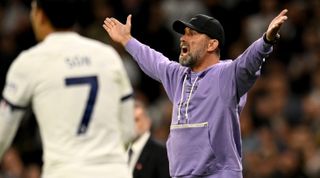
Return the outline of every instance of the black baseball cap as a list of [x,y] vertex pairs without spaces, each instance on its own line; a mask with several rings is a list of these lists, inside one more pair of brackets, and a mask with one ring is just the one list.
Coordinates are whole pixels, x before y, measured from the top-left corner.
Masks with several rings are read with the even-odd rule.
[[212,17],[202,14],[198,14],[190,19],[188,22],[185,22],[180,20],[176,20],[173,24],[173,28],[177,33],[184,34],[184,31],[186,27],[188,27],[200,33],[206,34],[207,35],[211,38],[213,39],[217,39],[219,41],[219,45],[220,49],[223,45],[225,40],[224,30],[220,22],[216,19]]

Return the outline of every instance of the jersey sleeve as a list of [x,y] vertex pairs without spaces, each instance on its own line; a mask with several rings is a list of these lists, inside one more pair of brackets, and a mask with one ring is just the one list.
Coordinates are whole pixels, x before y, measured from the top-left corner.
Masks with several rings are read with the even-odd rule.
[[128,75],[122,63],[121,63],[120,67],[121,66],[119,74],[120,74],[120,90],[121,96],[119,117],[120,119],[120,128],[122,135],[122,139],[124,142],[124,144],[128,144],[134,137],[134,108],[133,91]]
[[30,101],[31,95],[30,81],[29,78],[30,74],[25,68],[21,62],[22,57],[20,55],[12,64],[9,69],[7,75],[6,82],[3,93],[3,98],[0,103],[0,159],[4,153],[10,145],[15,135],[19,125],[25,113],[25,111]]
[[24,109],[16,108],[11,105],[10,105],[7,101],[3,100],[0,103],[0,161],[4,153],[10,145],[18,129],[20,123],[24,114],[25,114],[25,110]]
[[25,63],[29,61],[24,60],[25,56],[23,52],[12,64],[9,69],[7,74],[6,81],[2,96],[10,103],[15,106],[20,107],[27,107],[29,104],[31,99],[32,93],[32,84],[33,82],[30,76],[32,76],[30,68],[26,65],[33,65],[31,64]]

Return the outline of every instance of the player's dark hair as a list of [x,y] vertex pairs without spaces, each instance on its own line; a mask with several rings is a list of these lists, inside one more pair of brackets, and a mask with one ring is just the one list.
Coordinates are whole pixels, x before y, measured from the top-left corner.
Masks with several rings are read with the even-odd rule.
[[43,10],[46,16],[47,16],[54,28],[60,29],[71,28],[77,21],[79,10],[81,0],[36,0],[37,6]]

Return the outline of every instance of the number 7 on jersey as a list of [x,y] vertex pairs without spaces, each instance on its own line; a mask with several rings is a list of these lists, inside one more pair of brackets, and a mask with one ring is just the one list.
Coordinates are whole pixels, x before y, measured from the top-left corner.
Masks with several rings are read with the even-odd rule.
[[98,90],[98,84],[97,77],[95,76],[91,76],[87,77],[79,77],[69,78],[65,79],[65,83],[67,86],[78,85],[90,84],[90,89],[88,98],[83,116],[82,117],[80,124],[77,131],[78,135],[84,134],[87,130],[87,128],[89,124],[94,107]]

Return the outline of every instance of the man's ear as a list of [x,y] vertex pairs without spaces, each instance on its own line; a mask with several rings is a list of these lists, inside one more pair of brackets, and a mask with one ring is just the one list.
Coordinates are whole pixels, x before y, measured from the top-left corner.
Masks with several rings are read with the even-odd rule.
[[43,24],[48,23],[48,19],[46,15],[42,9],[38,9],[36,13],[37,13],[39,20],[40,24],[43,25]]
[[216,50],[218,48],[219,42],[218,40],[214,39],[210,39],[208,43],[208,46],[207,50],[208,52],[212,52]]

